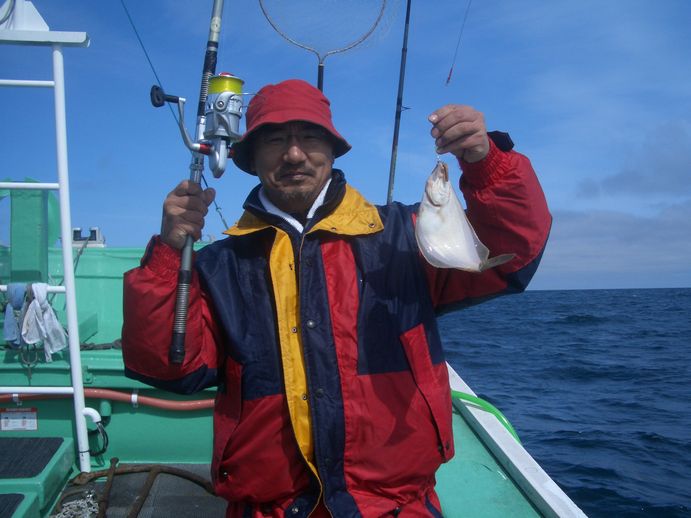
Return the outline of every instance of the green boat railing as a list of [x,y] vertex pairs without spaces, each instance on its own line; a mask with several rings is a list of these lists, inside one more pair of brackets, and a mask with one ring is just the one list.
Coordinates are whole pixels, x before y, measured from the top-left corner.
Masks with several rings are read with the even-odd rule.
[[454,390],[451,391],[452,397],[472,404],[482,409],[495,416],[499,421],[515,439],[520,444],[521,442],[514,428],[509,421],[500,410],[486,400],[470,394]]

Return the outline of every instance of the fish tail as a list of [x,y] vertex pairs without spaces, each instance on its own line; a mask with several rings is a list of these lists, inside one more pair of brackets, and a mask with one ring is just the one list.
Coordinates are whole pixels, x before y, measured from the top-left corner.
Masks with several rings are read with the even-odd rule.
[[510,261],[516,257],[516,254],[511,253],[509,254],[502,254],[489,259],[483,262],[480,266],[480,271],[484,271],[491,268],[495,267]]

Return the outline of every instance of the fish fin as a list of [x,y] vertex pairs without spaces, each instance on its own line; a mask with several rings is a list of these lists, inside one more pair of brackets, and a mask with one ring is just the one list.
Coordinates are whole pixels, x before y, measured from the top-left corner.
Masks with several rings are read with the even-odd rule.
[[480,266],[480,271],[484,271],[494,267],[498,266],[507,262],[515,258],[516,254],[511,253],[509,254],[502,254],[489,259],[483,262]]

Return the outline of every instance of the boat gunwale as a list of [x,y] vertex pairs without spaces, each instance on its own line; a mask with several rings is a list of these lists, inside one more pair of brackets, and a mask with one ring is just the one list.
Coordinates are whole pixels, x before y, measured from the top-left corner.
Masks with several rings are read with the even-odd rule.
[[[469,402],[453,398],[453,406],[459,413],[531,502],[547,518],[563,518],[567,517],[586,518],[585,514],[541,467],[524,447],[518,442],[495,416]],[[471,395],[477,396],[456,371],[447,363],[451,388]]]

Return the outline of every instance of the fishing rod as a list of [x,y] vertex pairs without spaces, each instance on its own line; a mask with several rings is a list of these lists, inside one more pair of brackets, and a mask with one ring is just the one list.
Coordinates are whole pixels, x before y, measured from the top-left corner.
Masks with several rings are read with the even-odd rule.
[[[202,73],[194,140],[188,135],[184,122],[184,110],[185,98],[166,94],[160,86],[153,85],[150,95],[152,104],[157,108],[167,103],[178,104],[178,124],[184,144],[191,151],[190,174],[190,181],[200,185],[204,168],[204,157],[209,156],[209,167],[216,178],[220,177],[225,170],[229,156],[231,144],[241,138],[239,125],[242,114],[242,87],[244,83],[240,78],[226,73],[215,75],[224,0],[214,0]],[[185,341],[189,300],[189,293],[192,277],[193,237],[187,234],[181,257],[181,264],[178,274],[175,310],[172,338],[169,350],[169,361],[174,364],[182,364],[185,357]]]
[[[407,47],[410,17],[411,4],[411,0],[407,0],[404,34],[401,55],[401,59],[398,90],[392,146],[390,164],[389,179],[387,195],[387,204],[391,204],[393,199],[394,180],[397,156],[398,143],[401,115],[402,111],[408,108],[402,106],[403,92],[407,54]],[[469,0],[465,12],[460,30],[452,63],[446,82],[447,87],[450,82],[467,19],[473,0]]]
[[404,108],[402,104],[406,64],[407,58],[407,47],[409,28],[411,5],[411,0],[407,0],[403,41],[401,55],[401,59],[399,75],[399,80],[395,118],[390,165],[388,189],[387,196],[387,205],[392,203],[398,143],[401,114]]

